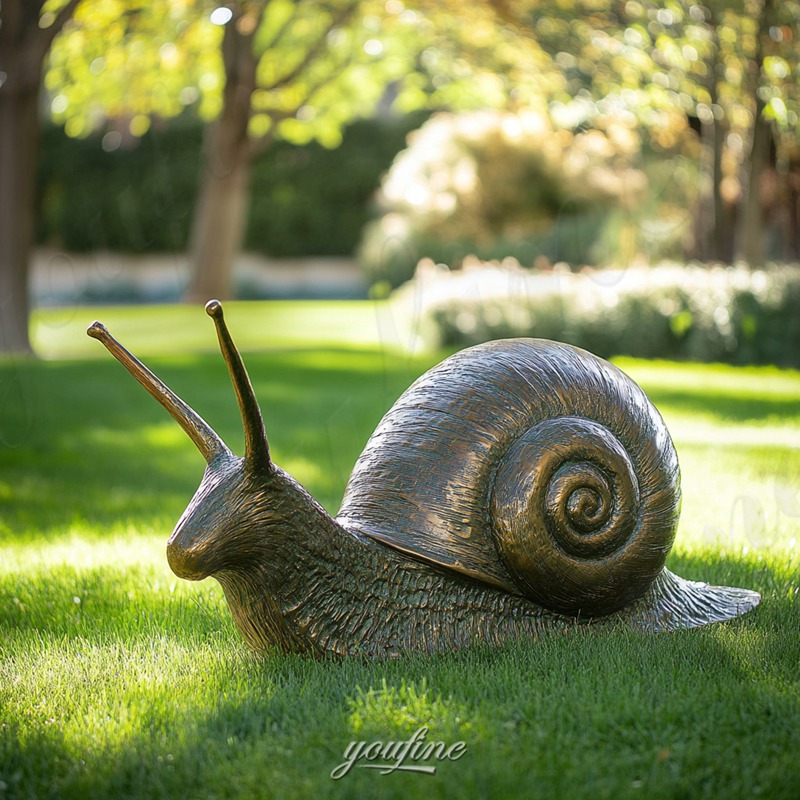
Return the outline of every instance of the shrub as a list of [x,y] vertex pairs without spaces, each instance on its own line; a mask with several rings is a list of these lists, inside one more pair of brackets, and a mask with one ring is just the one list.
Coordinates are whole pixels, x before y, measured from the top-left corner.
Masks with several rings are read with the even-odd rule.
[[421,255],[456,265],[467,254],[476,253],[484,258],[511,255],[528,264],[536,254],[578,265],[602,260],[602,233],[615,209],[629,208],[640,200],[647,183],[644,173],[630,165],[640,146],[636,132],[614,121],[604,130],[571,131],[555,128],[545,116],[531,112],[520,114],[485,111],[459,114],[437,113],[409,137],[409,147],[398,155],[382,184],[379,202],[385,214],[366,229],[358,255],[374,280],[387,280],[395,286],[408,279]]
[[800,265],[773,266],[766,270],[752,270],[743,266],[666,265],[618,270],[587,270],[575,275],[566,269],[537,273],[521,268],[515,260],[484,264],[472,258],[462,270],[452,271],[428,261],[421,262],[414,280],[396,293],[397,298],[409,297],[438,335],[441,344],[462,346],[497,338],[528,336],[563,340],[606,357],[625,354],[630,356],[800,367]]

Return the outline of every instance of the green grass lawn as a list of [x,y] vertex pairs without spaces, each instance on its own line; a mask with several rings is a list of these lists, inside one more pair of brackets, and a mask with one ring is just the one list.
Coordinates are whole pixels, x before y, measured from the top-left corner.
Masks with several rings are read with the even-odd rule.
[[[44,360],[0,362],[0,798],[151,798],[462,797],[599,798],[798,798],[800,774],[800,372],[618,360],[652,397],[673,434],[682,467],[684,497],[681,527],[668,565],[684,577],[756,588],[764,597],[759,609],[729,624],[659,636],[585,627],[492,651],[477,649],[438,658],[405,658],[390,662],[326,661],[249,654],[234,628],[219,586],[212,580],[190,585],[171,574],[163,552],[167,537],[201,479],[204,462],[180,429],[83,330],[97,316],[240,451],[242,436],[236,405],[210,322],[198,308],[76,309],[38,313],[34,338]],[[387,307],[370,304],[231,304],[226,313],[235,338],[241,343],[265,416],[274,458],[335,513],[352,464],[380,418],[407,385],[443,354],[412,355],[395,345],[409,342],[409,327],[397,324]],[[351,741],[405,740],[424,725],[430,740],[467,745],[460,760],[439,762],[434,776],[356,768],[336,782],[329,777]]]

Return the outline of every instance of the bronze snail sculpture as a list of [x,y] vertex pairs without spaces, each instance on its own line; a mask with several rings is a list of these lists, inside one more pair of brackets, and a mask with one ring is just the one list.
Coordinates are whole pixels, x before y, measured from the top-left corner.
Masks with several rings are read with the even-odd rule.
[[213,318],[244,421],[246,455],[237,458],[207,423],[96,322],[89,329],[183,428],[208,462],[202,481],[166,546],[169,565],[178,576],[194,581],[212,576],[220,582],[239,631],[254,649],[383,657],[409,652],[442,652],[480,643],[494,645],[580,622],[619,621],[644,630],[667,631],[731,619],[758,605],[758,593],[682,580],[663,567],[676,532],[680,501],[678,460],[664,422],[641,389],[614,365],[574,347],[543,339],[499,340],[460,351],[420,377],[386,414],[356,464],[335,520],[298,483],[271,460],[260,410],[241,358],[226,327],[220,302],[210,301],[205,310]]

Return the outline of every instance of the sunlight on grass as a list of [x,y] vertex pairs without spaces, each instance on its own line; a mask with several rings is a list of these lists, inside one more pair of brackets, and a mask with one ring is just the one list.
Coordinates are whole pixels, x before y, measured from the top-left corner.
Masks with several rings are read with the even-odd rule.
[[800,467],[797,449],[780,448],[773,454],[766,448],[722,447],[686,445],[677,439],[676,444],[682,471],[682,515],[678,538],[679,546],[698,539],[731,549],[782,547],[796,548],[800,525],[796,505],[800,483]]
[[[174,424],[172,420],[165,415],[163,423],[152,425],[136,425],[136,432],[137,445],[143,454],[153,450],[165,448],[178,449],[184,444],[186,434]],[[120,441],[120,436],[131,435],[124,432],[113,433],[106,430],[90,429],[86,432],[86,436],[94,436],[99,444],[112,447]]]
[[[166,567],[165,558],[166,540],[155,536],[144,536],[130,527],[127,534],[100,539],[95,535],[90,538],[83,538],[76,532],[47,544],[11,545],[4,548],[3,559],[0,563],[0,573],[45,572],[58,564],[82,570],[94,570],[101,567],[112,566],[123,569],[133,566],[144,566],[155,568]],[[167,568],[163,574],[173,576]]]
[[370,733],[375,735],[390,734],[394,736],[412,733],[422,726],[429,726],[438,731],[448,731],[451,736],[470,729],[465,709],[450,701],[444,700],[440,695],[432,696],[424,678],[419,686],[402,680],[399,686],[389,685],[384,678],[379,689],[364,690],[357,686],[355,697],[348,700],[352,711],[348,719],[354,735],[361,736]]
[[724,365],[676,364],[668,362],[650,362],[619,358],[614,362],[643,387],[664,417],[673,439],[697,444],[800,447],[800,372],[769,367],[732,368]]
[[[797,400],[797,385],[800,380],[800,371],[770,366],[752,366],[738,368],[723,364],[681,363],[656,360],[645,360],[626,357],[614,358],[614,363],[636,380],[653,387],[688,388],[694,390],[724,390],[730,394],[756,398],[766,396],[787,396]],[[741,380],[744,373],[749,378],[745,381]]]
[[712,415],[707,420],[683,418],[666,410],[662,415],[671,420],[668,425],[673,440],[695,444],[730,447],[728,446],[763,446],[800,448],[800,430],[789,430],[776,419],[772,425],[769,420],[757,425],[714,424]]
[[[397,305],[382,301],[286,301],[256,302],[230,301],[225,303],[225,310],[238,346],[242,351],[329,346],[370,347],[405,350],[415,341],[412,331],[412,320]],[[32,342],[37,354],[46,359],[106,357],[104,349],[86,336],[86,328],[96,319],[102,321],[114,336],[139,355],[217,351],[218,347],[212,324],[200,305],[179,304],[158,306],[93,306],[58,309],[40,309],[34,312]]]
[[309,458],[294,456],[289,456],[280,459],[282,467],[292,475],[304,475],[304,483],[312,483],[316,482],[322,477],[325,466],[324,461],[322,464],[314,462]]
[[[3,691],[6,718],[27,717],[30,728],[52,733],[49,749],[42,739],[29,740],[27,747],[46,759],[61,758],[84,767],[67,769],[67,785],[81,779],[91,786],[97,777],[106,778],[122,766],[119,753],[139,751],[140,756],[150,762],[150,769],[163,769],[190,746],[208,707],[220,695],[237,686],[236,670],[243,667],[241,656],[228,648],[221,650],[219,641],[178,643],[166,637],[153,636],[142,642],[123,641],[94,645],[77,640],[57,642],[39,639],[19,657],[12,671],[7,662],[0,664],[0,685],[13,687],[11,691]],[[262,681],[259,689],[263,697],[269,697],[271,687]],[[25,687],[20,687],[19,675],[27,676]],[[239,684],[238,694],[244,695],[245,685]],[[93,780],[85,769],[96,772]]]

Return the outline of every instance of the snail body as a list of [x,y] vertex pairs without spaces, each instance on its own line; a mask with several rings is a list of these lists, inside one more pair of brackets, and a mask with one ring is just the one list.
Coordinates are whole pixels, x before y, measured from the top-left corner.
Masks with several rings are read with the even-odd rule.
[[245,425],[245,457],[236,457],[205,422],[97,323],[88,329],[178,421],[208,461],[202,483],[177,525],[166,548],[170,566],[178,576],[196,580],[212,576],[220,582],[239,631],[257,651],[276,646],[295,653],[386,656],[415,651],[440,652],[480,642],[492,645],[580,622],[620,621],[654,631],[693,627],[738,616],[760,602],[756,592],[684,581],[663,567],[677,530],[680,504],[679,463],[663,420],[639,387],[616,367],[576,347],[537,339],[501,340],[460,351],[418,379],[385,415],[355,466],[335,520],[293,478],[272,462],[259,408],[242,361],[230,337],[218,301],[211,301],[205,309],[213,317]]

